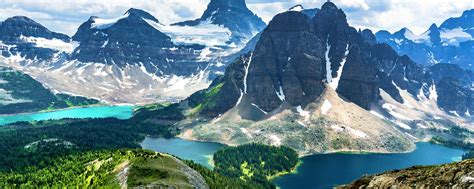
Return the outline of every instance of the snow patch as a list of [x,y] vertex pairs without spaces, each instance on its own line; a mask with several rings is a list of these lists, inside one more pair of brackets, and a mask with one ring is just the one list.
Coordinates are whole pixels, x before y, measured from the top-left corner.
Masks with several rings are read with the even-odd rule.
[[267,114],[269,113],[263,110],[257,105],[253,103],[251,105],[255,107],[265,114]]
[[296,110],[299,114],[300,116],[306,118],[304,119],[308,120],[310,116],[310,112],[308,111],[302,110],[304,109],[300,106],[298,106],[297,105]]
[[462,117],[455,111],[451,111],[449,112],[457,117]]
[[396,121],[395,124],[396,124],[400,127],[407,130],[411,130],[412,128],[406,124],[398,121]]
[[420,123],[417,123],[417,126],[423,129],[427,129],[428,127]]
[[76,42],[70,42],[70,43],[62,41],[62,40],[54,38],[53,39],[49,39],[38,37],[30,37],[20,36],[20,40],[21,40],[28,43],[34,43],[36,47],[52,49],[68,53],[72,53],[77,46],[80,45]]
[[461,27],[449,30],[443,30],[440,32],[441,36],[441,39],[444,45],[459,46],[460,43],[463,42],[468,41],[473,39],[471,35],[463,30]]
[[212,24],[210,20],[201,22],[199,25],[193,26],[178,26],[164,25],[148,19],[144,19],[147,23],[156,29],[170,36],[172,41],[177,44],[196,44],[203,45],[208,47],[217,46],[227,46],[227,43],[230,39],[232,32],[227,28],[218,25]]
[[428,31],[420,35],[418,35],[414,34],[411,30],[407,29],[406,30],[404,34],[404,35],[407,39],[412,41],[416,43],[430,43],[430,35],[429,37],[430,31]]
[[284,94],[284,92],[282,87],[281,84],[279,87],[279,91],[276,91],[276,94],[281,101],[285,101],[286,97]]
[[304,7],[303,6],[299,4],[299,5],[294,6],[287,11],[291,11],[300,12],[304,10]]
[[329,100],[326,99],[323,104],[321,108],[321,113],[324,115],[326,115],[332,107],[332,105]]
[[343,58],[341,62],[341,64],[337,72],[337,74],[336,78],[332,78],[334,79],[328,84],[335,90],[337,90],[341,76],[342,76],[343,71],[347,58],[347,57],[349,53],[349,44],[347,44],[345,53]]
[[109,19],[105,19],[95,18],[93,19],[93,23],[91,24],[91,28],[94,29],[100,29],[98,30],[106,29],[112,26],[120,20],[121,20],[128,17],[129,15],[129,13],[126,14],[117,18]]
[[436,86],[433,82],[433,84],[430,88],[429,93],[430,93],[429,95],[429,99],[432,100],[437,100],[438,98],[437,89],[436,91]]
[[325,54],[326,66],[326,81],[327,83],[331,83],[332,81],[332,74],[331,63],[330,59],[329,54],[331,47],[331,45],[329,45],[329,35],[326,42],[326,50]]
[[244,93],[247,94],[247,81],[249,70],[249,69],[251,65],[253,54],[252,52],[251,54],[248,61],[247,66],[245,68],[244,83]]

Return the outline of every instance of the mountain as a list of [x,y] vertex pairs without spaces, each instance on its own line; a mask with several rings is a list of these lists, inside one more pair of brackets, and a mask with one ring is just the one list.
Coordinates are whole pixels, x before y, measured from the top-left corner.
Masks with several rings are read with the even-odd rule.
[[0,23],[0,54],[4,57],[16,57],[18,58],[23,57],[28,59],[41,60],[51,60],[59,57],[63,55],[61,52],[70,52],[75,48],[75,44],[71,42],[71,40],[69,36],[63,34],[52,32],[40,24],[24,16],[16,16],[7,19]]
[[210,23],[216,25],[222,26],[228,29],[231,33],[231,37],[230,41],[225,42],[228,43],[243,44],[246,42],[262,30],[263,30],[266,25],[262,20],[250,10],[246,6],[245,0],[211,0],[206,9],[201,17],[195,20],[186,21],[173,24],[171,25],[180,26],[190,26],[194,27],[199,26],[203,26]]
[[23,73],[4,67],[0,67],[0,114],[10,114],[34,112],[64,108],[75,106],[81,106],[97,104],[99,103],[99,101],[78,96],[72,96],[65,94],[54,94],[40,83],[29,76]]
[[[463,142],[466,136],[472,136],[473,132],[460,132],[458,138],[443,134],[442,130],[471,126],[472,101],[466,99],[472,96],[472,91],[464,91],[454,82],[435,82],[430,72],[419,66],[407,56],[401,56],[388,45],[377,43],[374,35],[370,30],[358,31],[348,25],[345,13],[329,1],[323,5],[320,11],[312,18],[301,12],[291,9],[275,16],[261,35],[253,51],[244,55],[235,62],[227,67],[225,75],[215,79],[209,88],[196,93],[175,107],[188,117],[183,121],[184,132],[179,136],[189,139],[219,142],[234,145],[255,142],[277,145],[285,145],[297,150],[301,154],[341,151],[353,151],[398,152],[413,149],[413,142],[427,139],[437,136],[450,140],[459,140]],[[446,74],[432,69],[435,73]]]
[[92,17],[86,22],[81,25],[72,39],[80,43],[79,47],[74,50],[70,59],[82,62],[92,62],[110,65],[115,65],[120,68],[128,66],[138,66],[145,69],[147,73],[154,74],[158,76],[170,75],[187,76],[193,73],[197,70],[206,68],[207,62],[198,62],[194,56],[188,52],[198,51],[203,47],[195,46],[178,46],[173,44],[170,37],[153,27],[151,23],[156,24],[160,24],[159,20],[148,13],[142,10],[131,8],[121,17],[113,19],[100,19],[96,17]]
[[459,188],[472,188],[474,172],[474,160],[466,160],[461,162],[443,165],[429,166],[417,166],[402,170],[396,170],[376,175],[368,175],[348,185],[336,187],[341,189],[348,188],[346,189],[355,188],[389,188],[393,187],[400,188],[411,188],[415,186],[418,188],[436,188],[440,187]]
[[[2,32],[0,48],[0,63],[28,73],[43,83],[47,84],[53,89],[100,99],[110,103],[153,103],[157,101],[176,101],[187,97],[194,92],[208,87],[211,79],[223,73],[227,61],[220,58],[238,52],[254,34],[259,32],[265,25],[259,18],[248,9],[243,1],[211,1],[203,18],[212,20],[208,22],[203,21],[193,26],[180,24],[166,25],[144,10],[132,8],[119,17],[111,19],[103,19],[93,16],[81,25],[75,35],[70,38],[66,35],[52,32],[29,18],[23,17],[13,17],[1,23],[0,30],[10,32]],[[249,19],[229,19],[236,16],[243,17]],[[206,12],[212,11],[217,13],[210,15]]]
[[447,63],[459,65],[463,69],[473,70],[474,68],[472,64],[474,44],[474,21],[474,10],[467,10],[459,17],[451,18],[443,22],[439,27],[435,24],[431,25],[429,29],[422,34],[418,35],[406,28],[392,34],[390,32],[382,30],[376,33],[377,41],[383,43],[387,43],[396,50],[399,54],[407,55],[416,62],[422,65],[431,65],[439,63]]

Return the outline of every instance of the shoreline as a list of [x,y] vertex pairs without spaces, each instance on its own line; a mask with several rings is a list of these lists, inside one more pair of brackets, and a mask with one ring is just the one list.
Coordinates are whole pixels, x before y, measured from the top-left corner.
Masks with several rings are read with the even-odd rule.
[[7,117],[14,116],[27,115],[38,114],[47,113],[51,113],[56,112],[69,110],[76,109],[90,108],[99,107],[126,107],[124,106],[136,107],[133,105],[118,105],[100,104],[95,104],[97,105],[78,106],[69,107],[65,108],[50,110],[43,110],[35,112],[18,113],[12,114],[0,114],[0,117]]
[[271,181],[279,177],[290,174],[297,174],[298,172],[298,168],[302,166],[304,162],[300,157],[299,160],[297,164],[289,171],[287,171],[279,172],[273,175],[267,176],[267,180],[270,181]]
[[[298,155],[300,159],[306,157],[314,155],[329,154],[345,153],[350,154],[404,154],[414,152],[416,149],[416,143],[423,142],[428,142],[426,141],[421,140],[419,141],[414,141],[413,144],[413,148],[403,151],[391,152],[387,151],[383,151],[357,150],[347,150],[349,149],[341,150],[337,150],[329,151],[318,153],[298,153]],[[224,143],[221,141],[212,141],[200,140],[193,137],[192,138],[192,130],[184,130],[183,132],[175,136],[176,138],[180,138],[180,139],[198,142],[206,142],[222,144],[223,145],[232,147],[239,146],[234,144]]]

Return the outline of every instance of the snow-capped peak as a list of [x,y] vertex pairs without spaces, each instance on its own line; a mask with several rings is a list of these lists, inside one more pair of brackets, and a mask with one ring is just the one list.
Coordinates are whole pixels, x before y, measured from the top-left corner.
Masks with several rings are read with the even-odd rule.
[[108,19],[101,19],[97,17],[93,17],[91,18],[93,22],[91,25],[91,28],[94,29],[106,29],[112,26],[119,21],[126,18],[131,14],[127,13],[122,16],[116,18]]
[[304,10],[304,8],[301,4],[297,4],[299,5],[296,5],[290,8],[288,11],[293,11],[300,12]]

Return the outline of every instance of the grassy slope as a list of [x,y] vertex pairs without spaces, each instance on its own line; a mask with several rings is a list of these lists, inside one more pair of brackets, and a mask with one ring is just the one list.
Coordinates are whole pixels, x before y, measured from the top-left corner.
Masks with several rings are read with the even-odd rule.
[[0,94],[0,114],[7,114],[24,113],[42,111],[48,111],[77,106],[84,106],[98,104],[99,101],[82,97],[63,94],[53,94],[50,90],[46,89],[43,85],[26,74],[4,67],[0,67],[0,88],[5,94]]

